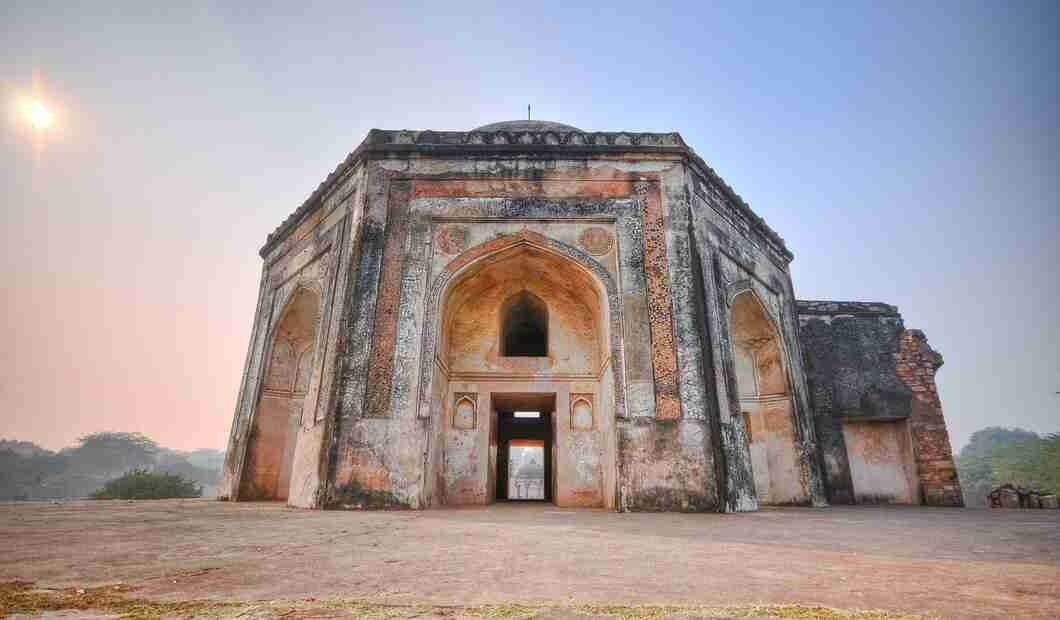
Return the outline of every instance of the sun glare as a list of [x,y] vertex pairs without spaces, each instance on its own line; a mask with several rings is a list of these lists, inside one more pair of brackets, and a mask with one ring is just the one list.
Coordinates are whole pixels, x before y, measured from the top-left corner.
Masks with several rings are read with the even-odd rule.
[[21,102],[20,107],[21,115],[24,121],[30,124],[34,129],[41,130],[45,130],[51,127],[54,122],[54,115],[44,102],[38,99],[27,99]]

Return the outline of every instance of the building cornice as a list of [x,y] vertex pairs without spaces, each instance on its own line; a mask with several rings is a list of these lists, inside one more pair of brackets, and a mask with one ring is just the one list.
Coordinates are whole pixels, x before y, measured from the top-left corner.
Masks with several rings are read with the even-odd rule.
[[628,154],[667,156],[683,160],[708,180],[716,184],[723,195],[772,243],[790,260],[792,256],[781,237],[751,210],[750,206],[700,157],[684,141],[679,133],[608,132],[554,131],[478,131],[386,130],[372,129],[364,140],[320,184],[304,203],[289,216],[270,234],[260,252],[263,257],[304,218],[319,207],[333,187],[359,164],[367,160],[427,158],[515,158],[548,160],[561,159],[601,159]]

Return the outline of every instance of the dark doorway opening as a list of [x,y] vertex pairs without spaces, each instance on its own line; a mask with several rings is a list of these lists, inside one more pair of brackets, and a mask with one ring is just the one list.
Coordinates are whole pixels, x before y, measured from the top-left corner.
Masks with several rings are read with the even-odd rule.
[[555,400],[555,394],[493,394],[497,423],[496,500],[501,501],[534,501],[551,502],[553,498],[553,416]]
[[504,302],[501,311],[501,356],[538,357],[548,357],[548,307],[541,299],[526,290],[514,295]]

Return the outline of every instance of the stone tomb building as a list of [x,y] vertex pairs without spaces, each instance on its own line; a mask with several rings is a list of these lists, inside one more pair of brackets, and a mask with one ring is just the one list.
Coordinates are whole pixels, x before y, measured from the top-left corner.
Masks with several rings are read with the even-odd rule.
[[544,499],[558,505],[622,510],[747,511],[762,505],[885,502],[960,505],[961,495],[933,377],[942,360],[919,332],[905,329],[895,308],[882,304],[796,300],[788,269],[793,255],[774,231],[675,133],[590,132],[548,121],[513,121],[464,132],[375,130],[266,241],[256,316],[227,453],[222,494],[232,500],[280,499],[293,506],[319,508],[414,508],[486,504],[508,498],[510,449],[541,448]]

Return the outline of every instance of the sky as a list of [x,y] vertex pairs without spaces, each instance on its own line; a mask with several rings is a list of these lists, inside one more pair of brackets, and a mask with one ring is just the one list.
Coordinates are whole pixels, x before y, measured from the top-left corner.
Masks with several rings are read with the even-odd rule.
[[[568,3],[266,4],[4,1],[0,7],[0,266],[0,321],[10,332],[0,355],[0,437],[25,439],[56,450],[100,429],[143,432],[172,449],[225,447],[254,314],[263,240],[373,128],[464,130],[526,114],[591,130],[677,131],[783,237],[795,255],[791,273],[799,298],[882,301],[899,306],[908,327],[922,329],[946,361],[936,378],[955,449],[985,425],[1017,426],[1040,432],[1060,432],[1060,217],[1057,10],[1056,2],[854,3],[820,5],[608,3],[591,9]],[[50,130],[32,130],[13,112],[21,99],[36,92],[55,112]]]

